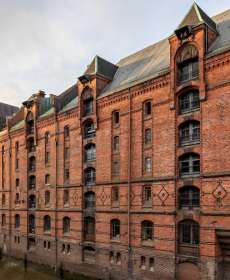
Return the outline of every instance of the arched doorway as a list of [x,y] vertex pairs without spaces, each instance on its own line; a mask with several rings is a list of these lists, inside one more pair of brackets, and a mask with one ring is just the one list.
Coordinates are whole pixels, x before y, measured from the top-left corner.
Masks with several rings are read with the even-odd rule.
[[189,262],[186,262],[178,264],[177,276],[177,280],[200,280],[200,272],[199,267],[195,264]]

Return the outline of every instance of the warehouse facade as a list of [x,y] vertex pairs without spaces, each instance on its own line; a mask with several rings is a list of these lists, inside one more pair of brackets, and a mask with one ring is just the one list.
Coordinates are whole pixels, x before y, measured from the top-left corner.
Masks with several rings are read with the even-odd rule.
[[21,258],[26,255],[29,260],[90,275],[98,275],[103,279],[176,279],[228,279],[230,275],[230,81],[230,9],[210,19],[198,5],[194,4],[174,33],[168,38],[123,59],[115,65],[97,56],[93,60],[85,72],[74,85],[61,94],[48,96],[42,91],[32,95],[12,117],[6,119],[6,124],[0,133],[0,224],[0,245],[4,253]]

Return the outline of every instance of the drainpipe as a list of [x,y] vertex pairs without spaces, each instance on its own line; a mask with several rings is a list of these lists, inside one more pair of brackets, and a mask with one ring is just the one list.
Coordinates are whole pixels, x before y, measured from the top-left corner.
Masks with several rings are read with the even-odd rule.
[[128,228],[128,268],[128,277],[130,278],[132,271],[132,267],[131,250],[130,231],[130,208],[131,184],[131,144],[131,98],[130,87],[129,90],[129,130],[128,143],[129,141],[128,148],[128,202],[127,200],[128,208],[128,212],[127,210],[128,218],[128,222],[127,220]]
[[57,184],[58,168],[58,146],[59,130],[57,114],[56,107],[55,109],[55,158],[55,173],[56,171],[55,178],[55,271],[57,274],[58,260],[58,246],[57,229],[57,220],[58,202]]

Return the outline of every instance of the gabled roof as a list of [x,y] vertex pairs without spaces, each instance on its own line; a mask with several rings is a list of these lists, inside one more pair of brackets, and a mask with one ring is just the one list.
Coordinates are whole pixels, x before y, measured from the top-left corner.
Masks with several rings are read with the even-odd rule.
[[83,74],[91,75],[98,74],[107,78],[110,80],[112,80],[116,71],[118,67],[110,62],[96,55],[90,64],[87,68],[86,72]]
[[212,29],[216,31],[216,23],[200,8],[194,1],[194,3],[180,24],[177,29],[179,29],[185,26],[189,25],[193,26],[197,26],[203,23],[204,23]]

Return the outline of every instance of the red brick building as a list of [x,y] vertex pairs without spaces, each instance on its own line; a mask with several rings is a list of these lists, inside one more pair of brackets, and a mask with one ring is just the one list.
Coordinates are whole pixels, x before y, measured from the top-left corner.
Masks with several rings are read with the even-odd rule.
[[170,37],[125,58],[116,65],[96,56],[85,72],[74,85],[60,95],[47,96],[41,91],[31,96],[13,117],[7,119],[6,126],[0,133],[1,158],[0,163],[0,245],[6,254],[22,257],[26,254],[30,260],[56,267],[62,265],[66,269],[98,276],[103,279],[188,279],[230,279],[230,77],[230,9],[210,19],[195,3],[178,28]]

